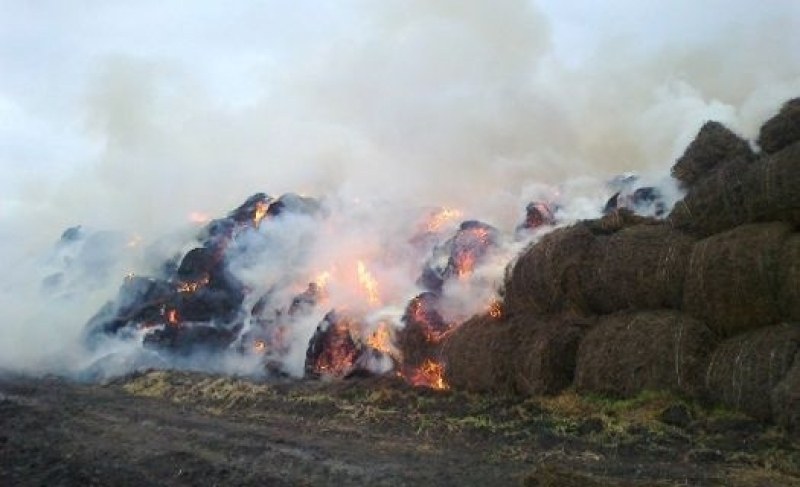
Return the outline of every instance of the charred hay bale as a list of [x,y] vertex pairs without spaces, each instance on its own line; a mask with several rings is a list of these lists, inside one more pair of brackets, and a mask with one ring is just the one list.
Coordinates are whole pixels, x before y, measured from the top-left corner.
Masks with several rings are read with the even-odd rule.
[[779,309],[781,316],[786,320],[794,322],[800,322],[800,233],[795,233],[788,238],[784,243],[780,260],[781,264],[778,295]]
[[583,260],[595,237],[586,225],[577,224],[570,227],[558,229],[544,236],[541,240],[525,249],[507,269],[504,284],[504,301],[507,312],[512,315],[523,310],[541,314],[548,314],[566,311],[581,311],[585,308],[579,285],[579,275]]
[[741,332],[777,323],[781,320],[778,302],[780,269],[785,265],[781,261],[781,250],[792,229],[782,222],[746,225],[708,238],[696,243],[692,252],[684,286],[683,311],[709,324],[710,328],[722,337],[729,337]]
[[[705,375],[705,386],[708,397],[713,401],[744,412],[758,419],[768,420],[772,417],[771,396],[773,390],[786,376],[800,347],[800,324],[780,324],[740,335],[722,342],[713,352]],[[778,392],[778,401],[783,396]]]
[[514,355],[513,350],[515,346],[511,323],[484,314],[472,317],[445,337],[441,351],[445,369],[445,380],[452,388],[477,392],[512,392],[510,365]]
[[624,312],[602,317],[583,339],[578,350],[575,383],[578,392],[630,397],[646,390],[668,390],[692,396],[699,395],[702,388],[705,365],[715,342],[714,334],[701,322],[679,312],[669,310]]
[[758,144],[765,153],[774,153],[796,142],[800,141],[800,98],[796,98],[786,102],[782,107],[778,114],[769,119],[761,128],[758,139]]
[[800,433],[800,355],[796,354],[793,365],[784,378],[772,391],[771,398],[771,409],[774,422],[788,431],[793,432]]
[[520,394],[533,396],[547,394],[554,394],[570,386],[574,378],[578,345],[585,329],[592,325],[593,320],[562,317],[543,319],[520,317],[512,322],[511,329],[514,339],[514,353],[508,357],[515,391]]
[[686,270],[692,250],[694,239],[666,225],[638,225],[626,228],[609,236],[598,236],[591,246],[581,270],[581,290],[590,309],[596,313],[605,314],[628,309],[656,309],[665,308],[680,309]]
[[676,204],[668,218],[674,227],[699,236],[706,236],[730,229],[742,224],[754,222],[781,221],[800,225],[800,180],[800,143],[796,143],[771,156],[751,163],[746,159],[737,159],[727,163],[713,174],[694,185],[683,199]]
[[687,186],[692,185],[713,171],[716,166],[727,161],[738,158],[752,159],[754,156],[747,142],[720,123],[715,121],[709,121],[703,125],[695,138],[689,145],[684,153],[676,162],[672,169],[672,175]]

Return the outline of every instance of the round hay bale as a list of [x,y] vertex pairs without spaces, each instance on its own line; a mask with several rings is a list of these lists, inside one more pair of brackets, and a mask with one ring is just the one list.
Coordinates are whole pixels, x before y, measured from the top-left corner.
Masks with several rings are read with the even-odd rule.
[[711,356],[705,377],[705,385],[708,397],[713,401],[744,412],[760,420],[768,420],[772,418],[771,397],[773,390],[786,376],[800,347],[800,324],[781,324],[743,334],[725,341],[718,346]]
[[758,144],[765,153],[774,153],[793,143],[800,141],[800,98],[796,98],[786,102],[782,107],[778,114],[769,119],[761,128],[758,139]]
[[598,324],[589,331],[581,342],[578,351],[575,384],[578,392],[601,394],[622,397],[631,397],[645,390],[668,390],[692,396],[698,395],[702,392],[703,376],[707,359],[714,346],[715,338],[711,331],[701,322],[679,312],[668,310],[623,312],[600,318]]
[[583,329],[590,325],[590,321],[565,318],[550,318],[532,323],[530,318],[515,320],[512,324],[512,331],[516,345],[514,354],[509,357],[515,392],[531,396],[557,393],[571,385],[574,379],[577,351]]
[[749,159],[755,157],[747,142],[720,123],[715,121],[708,121],[703,125],[695,138],[689,145],[684,153],[676,162],[672,169],[672,175],[686,185],[690,186],[709,174],[714,170],[716,166],[723,162],[742,157]]
[[669,217],[669,221],[674,227],[699,236],[706,236],[730,229],[745,223],[779,221],[800,225],[800,175],[800,143],[796,143],[775,154],[751,163],[745,159],[738,159],[727,163],[712,175],[704,179],[691,188],[683,200],[676,203]]
[[512,315],[522,311],[529,311],[539,314],[549,314],[564,311],[581,311],[585,308],[579,289],[579,274],[583,258],[595,237],[585,225],[577,224],[570,227],[558,229],[546,235],[538,242],[525,249],[507,269],[504,284],[504,302],[507,312]]
[[445,380],[452,388],[476,392],[512,392],[509,367],[515,345],[510,323],[483,314],[474,316],[444,337],[440,355],[445,365]]
[[617,208],[598,219],[580,221],[580,224],[586,227],[595,235],[609,235],[628,227],[647,224],[652,225],[658,225],[664,222],[656,218],[638,215],[628,208]]
[[800,234],[795,233],[786,240],[783,247],[780,261],[781,269],[780,273],[778,298],[780,314],[784,320],[795,322],[800,322]]
[[784,378],[773,390],[771,396],[771,407],[774,422],[788,431],[795,433],[800,433],[800,359],[796,353],[793,365]]
[[722,337],[729,337],[741,332],[778,323],[780,319],[778,300],[779,273],[782,266],[781,259],[782,247],[792,228],[782,223],[749,224],[708,238],[696,243],[692,252],[684,288],[683,310],[708,324],[710,328]]
[[656,309],[665,308],[680,309],[686,270],[692,250],[694,239],[661,223],[661,225],[639,225],[626,228],[609,236],[599,236],[592,244],[581,270],[581,288],[590,309],[597,313],[605,314],[628,309]]

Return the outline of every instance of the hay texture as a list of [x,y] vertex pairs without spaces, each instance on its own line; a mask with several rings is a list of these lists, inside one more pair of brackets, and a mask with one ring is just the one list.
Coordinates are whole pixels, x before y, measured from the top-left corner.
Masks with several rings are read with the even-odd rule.
[[699,236],[709,236],[746,223],[780,221],[800,225],[800,175],[800,143],[796,143],[771,156],[751,162],[745,159],[738,159],[730,162],[692,187],[684,198],[676,204],[669,216],[669,221],[674,227]]
[[780,271],[778,300],[781,316],[786,320],[800,323],[800,233],[795,233],[788,238],[784,243],[780,260]]
[[778,391],[777,396],[772,397],[773,389],[786,378],[800,346],[800,324],[781,324],[747,333],[724,341],[712,354],[705,376],[705,385],[709,399],[746,413],[761,420],[768,420],[772,418],[771,397],[780,405],[785,405],[784,400],[789,400],[797,391],[789,391],[788,396]]
[[800,98],[796,98],[786,102],[781,109],[779,113],[770,119],[761,127],[758,139],[758,143],[762,150],[767,153],[773,153],[779,151],[792,144],[800,141]]
[[784,244],[792,229],[784,223],[748,224],[708,238],[696,243],[692,252],[684,288],[683,311],[709,324],[710,328],[722,337],[729,337],[742,332],[778,323],[781,318],[778,303],[779,277],[783,264],[781,255]]
[[513,378],[514,390],[519,394],[532,396],[554,394],[570,386],[573,382],[575,371],[578,346],[584,330],[592,324],[590,320],[563,318],[550,318],[543,320],[526,318],[528,319],[518,319],[512,324],[515,346],[514,352],[510,358],[509,369]]
[[445,380],[452,388],[476,392],[499,392],[508,393],[512,391],[512,386],[509,368],[515,346],[514,339],[510,324],[487,315],[476,315],[454,330],[444,338],[440,355],[445,365]]
[[586,335],[581,342],[578,351],[575,384],[579,392],[625,397],[630,397],[646,390],[667,390],[691,396],[701,395],[705,366],[709,355],[714,348],[715,338],[711,331],[701,322],[679,312],[668,310],[653,311],[627,312],[604,316]]
[[684,153],[676,162],[672,169],[672,175],[686,186],[690,186],[709,174],[719,165],[727,161],[739,158],[752,159],[754,156],[747,142],[720,123],[715,121],[709,121],[704,124],[693,141],[689,145]]
[[774,422],[788,431],[796,434],[800,434],[800,354],[796,354],[793,365],[784,378],[773,390],[771,396],[771,408]]
[[692,250],[694,239],[663,224],[659,225],[642,224],[623,229],[609,236],[599,236],[593,242],[582,265],[580,284],[583,295],[591,311],[603,314],[629,309],[654,309],[667,308],[680,309],[686,270]]
[[564,311],[581,311],[585,309],[579,286],[579,275],[583,260],[595,238],[594,234],[583,224],[577,224],[570,227],[558,229],[546,235],[538,242],[530,246],[507,268],[504,285],[504,301],[507,312],[512,315],[522,312],[530,312],[541,315],[556,313]]

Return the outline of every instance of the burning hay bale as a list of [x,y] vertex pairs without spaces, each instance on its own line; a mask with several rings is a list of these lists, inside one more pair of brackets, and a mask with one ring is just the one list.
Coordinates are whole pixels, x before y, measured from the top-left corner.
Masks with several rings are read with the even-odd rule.
[[713,334],[703,323],[676,311],[660,310],[658,311],[624,312],[601,317],[598,322],[583,338],[578,349],[575,384],[579,392],[631,397],[645,390],[668,390],[689,395],[697,395],[702,388],[704,367],[716,341]]
[[508,357],[515,391],[521,394],[532,396],[546,394],[554,394],[570,386],[573,382],[575,371],[578,346],[584,330],[592,324],[593,320],[575,319],[567,317],[551,318],[539,320],[528,317],[519,317],[511,325],[514,347],[514,352]]
[[659,225],[638,225],[626,228],[609,236],[598,236],[592,243],[581,268],[581,288],[590,309],[595,312],[602,314],[629,309],[654,309],[665,308],[680,309],[686,268],[691,254],[693,239],[663,224]]
[[800,192],[796,188],[800,187],[800,143],[796,143],[777,153],[754,162],[743,159],[732,160],[712,175],[693,186],[683,200],[677,203],[669,217],[670,223],[677,228],[699,236],[706,236],[730,229],[742,224],[754,222],[782,221],[800,225]]
[[491,317],[487,314],[472,317],[447,336],[442,345],[442,359],[445,364],[445,380],[451,387],[476,392],[509,392],[513,391],[511,365],[515,357],[514,351],[515,343],[511,324]]
[[758,144],[765,153],[771,154],[777,152],[790,145],[796,142],[800,142],[800,98],[796,98],[786,102],[782,107],[778,114],[771,118],[761,127],[758,139]]
[[450,329],[450,325],[445,322],[438,310],[439,297],[431,292],[426,292],[417,296],[410,301],[402,318],[404,326],[398,333],[398,346],[403,359],[404,368],[416,368],[420,366],[427,360],[437,358],[442,336]]
[[800,234],[795,233],[785,241],[780,259],[781,263],[780,272],[778,300],[781,315],[787,320],[794,322],[800,322]]
[[515,235],[522,236],[526,233],[542,227],[556,225],[555,211],[552,205],[542,202],[532,202],[527,205],[526,210],[525,220],[515,228]]
[[771,408],[774,422],[790,432],[800,433],[800,355],[796,354],[793,366],[787,373],[784,379],[772,390],[771,399]]
[[[773,416],[770,401],[773,390],[786,376],[800,349],[800,324],[781,324],[743,334],[725,341],[712,354],[705,376],[705,387],[711,400],[742,411],[762,420],[768,420]],[[788,404],[781,401],[782,397],[789,402],[796,391],[787,393],[785,397],[780,390],[775,397],[782,415],[787,413],[783,410]]]
[[787,264],[781,261],[781,250],[791,230],[788,225],[781,223],[768,223],[741,226],[735,229],[706,239],[696,243],[691,255],[684,289],[683,310],[707,323],[716,333],[725,338],[741,332],[780,322],[780,309],[778,305],[779,277],[782,268]]
[[328,376],[341,378],[353,372],[357,361],[364,352],[364,346],[356,340],[353,333],[355,325],[351,320],[334,312],[329,312],[318,326],[308,345],[305,363],[305,377],[315,377]]
[[710,121],[705,123],[684,153],[676,162],[672,169],[672,175],[687,186],[691,186],[714,171],[720,165],[731,160],[740,158],[751,160],[754,156],[747,142],[720,123],[715,121]]
[[556,230],[545,236],[538,242],[525,249],[507,269],[504,284],[504,302],[509,313],[530,312],[542,315],[572,310],[581,311],[586,308],[580,291],[579,276],[583,260],[591,247],[595,237],[586,225],[578,224],[570,227]]

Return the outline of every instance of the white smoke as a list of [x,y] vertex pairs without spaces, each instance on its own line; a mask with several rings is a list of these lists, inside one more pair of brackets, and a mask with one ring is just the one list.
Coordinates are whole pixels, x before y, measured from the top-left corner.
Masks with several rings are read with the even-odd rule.
[[[87,358],[79,343],[84,324],[116,291],[125,273],[150,274],[172,253],[188,249],[194,227],[186,220],[191,212],[220,216],[256,191],[303,193],[326,198],[333,214],[321,229],[306,221],[283,222],[260,246],[283,249],[234,262],[234,273],[259,292],[274,280],[296,278],[301,282],[339,265],[342,287],[332,286],[333,300],[361,303],[346,280],[355,262],[363,259],[381,283],[385,306],[399,306],[412,294],[421,256],[407,254],[404,245],[422,208],[439,205],[461,209],[465,217],[484,220],[511,234],[529,200],[559,200],[564,219],[597,216],[608,194],[607,179],[630,170],[659,185],[673,202],[680,194],[664,182],[670,166],[706,119],[717,119],[752,140],[760,124],[785,100],[800,93],[800,56],[791,37],[800,23],[800,9],[792,2],[774,2],[757,10],[750,2],[670,2],[660,6],[622,0],[597,6],[549,1],[349,1],[325,7],[310,1],[219,4],[195,1],[191,9],[161,2],[37,3],[0,2],[4,44],[23,48],[0,53],[8,77],[0,83],[0,135],[3,193],[0,197],[0,251],[8,265],[0,279],[0,367],[55,371],[82,367]],[[121,247],[103,275],[88,280],[76,264],[68,272],[70,295],[42,295],[40,282],[51,273],[46,258],[63,229],[76,224],[141,240],[141,244]],[[452,290],[463,314],[483,305],[493,286]],[[506,256],[481,271],[480,280],[495,284]],[[308,318],[309,335],[320,317]]]

